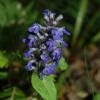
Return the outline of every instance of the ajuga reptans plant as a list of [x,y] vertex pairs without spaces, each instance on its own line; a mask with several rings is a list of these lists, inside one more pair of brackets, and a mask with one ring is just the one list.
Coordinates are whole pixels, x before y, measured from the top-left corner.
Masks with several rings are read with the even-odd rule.
[[33,23],[33,25],[28,28],[29,35],[28,36],[28,37],[23,39],[24,44],[25,43],[27,43],[28,47],[28,50],[24,53],[24,57],[28,62],[25,66],[25,68],[29,71],[33,70],[37,72],[38,73],[40,77],[42,77],[46,75],[55,74],[55,67],[57,67],[62,54],[62,47],[67,47],[67,44],[64,42],[63,37],[64,33],[66,35],[70,35],[70,33],[64,28],[66,27],[57,27],[57,26],[61,19],[63,19],[63,16],[61,15],[57,16],[59,17],[55,17],[56,15],[57,14],[53,13],[47,9],[46,9],[43,14],[44,15],[44,19],[45,21],[44,25],[41,25],[37,23]]

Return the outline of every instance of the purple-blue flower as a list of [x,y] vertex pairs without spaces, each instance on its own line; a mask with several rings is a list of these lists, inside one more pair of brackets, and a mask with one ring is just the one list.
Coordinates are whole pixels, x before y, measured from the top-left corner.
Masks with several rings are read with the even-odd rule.
[[53,59],[58,60],[61,58],[62,49],[61,48],[57,48],[57,49],[53,51],[52,56],[53,54]]
[[49,16],[50,12],[48,9],[45,9],[43,13],[44,15]]
[[70,34],[64,27],[58,28],[59,27],[55,28],[55,26],[51,31],[52,35],[58,35],[62,37],[65,33],[65,35],[70,35]]
[[51,35],[52,34],[54,40],[58,40],[61,39],[62,36],[59,34],[58,35],[58,30],[55,28],[54,27],[51,31]]
[[41,73],[45,75],[48,75],[56,73],[55,72],[54,67],[45,67]]
[[56,42],[55,41],[50,39],[50,41],[49,39],[46,43],[48,48],[48,51],[52,51],[56,49]]
[[34,43],[39,39],[37,37],[30,34],[28,37],[29,41],[28,44],[29,48],[31,48],[33,44]]
[[55,15],[55,13],[53,13],[47,9],[45,9],[43,15],[44,13],[44,19],[48,22],[50,23],[50,20],[53,19],[54,19]]
[[37,34],[38,33],[39,33],[41,25],[37,24],[34,24],[30,27],[29,27],[28,31],[31,32],[33,32]]
[[48,63],[51,59],[48,54],[47,52],[43,52],[40,56],[42,61],[45,63]]
[[63,36],[64,35],[70,35],[70,33],[64,28],[66,27],[57,27],[57,26],[63,17],[63,15],[60,15],[57,17],[54,16],[57,14],[53,13],[47,9],[46,9],[43,14],[44,16],[45,24],[43,25],[37,24],[39,23],[34,23],[33,25],[28,28],[28,29],[29,34],[28,37],[23,39],[23,42],[26,43],[27,43],[28,47],[27,51],[24,53],[24,57],[28,62],[25,66],[25,67],[28,71],[35,70],[35,72],[39,73],[40,77],[42,77],[42,79],[45,75],[56,74],[55,67],[57,67],[59,63],[59,61],[62,55],[62,47],[67,47],[67,43],[64,41]]
[[63,15],[59,15],[56,19],[57,23],[58,22],[63,19]]
[[35,67],[34,65],[33,67],[33,63],[35,63],[35,60],[30,60],[25,67],[26,69],[30,71],[36,68]]
[[31,50],[24,52],[24,57],[27,58],[28,58],[32,55],[33,51],[34,50]]

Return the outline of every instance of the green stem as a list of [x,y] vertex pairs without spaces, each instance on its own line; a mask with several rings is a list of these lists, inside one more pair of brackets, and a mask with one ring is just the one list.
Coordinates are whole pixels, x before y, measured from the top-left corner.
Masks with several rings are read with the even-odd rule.
[[75,26],[73,35],[72,40],[72,45],[73,47],[76,42],[81,29],[83,21],[85,15],[87,10],[86,10],[88,6],[88,0],[81,0],[80,8],[77,16]]
[[89,73],[88,69],[87,58],[86,53],[87,55],[86,49],[85,47],[84,52],[84,54],[85,66],[87,79],[89,83],[91,88],[91,92],[93,93],[93,98],[95,94],[94,93],[95,90],[94,85]]
[[16,91],[16,87],[13,87],[13,90],[11,95],[10,100],[14,100],[14,98]]

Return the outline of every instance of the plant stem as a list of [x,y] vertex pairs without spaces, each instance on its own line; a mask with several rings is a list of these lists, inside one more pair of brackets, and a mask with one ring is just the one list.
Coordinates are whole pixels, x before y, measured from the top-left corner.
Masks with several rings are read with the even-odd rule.
[[81,0],[80,8],[77,16],[74,30],[72,40],[72,44],[70,45],[74,46],[75,44],[81,29],[83,21],[85,15],[87,10],[86,11],[88,4],[88,0]]
[[87,78],[89,82],[91,88],[92,94],[93,92],[93,98],[95,94],[94,93],[94,85],[92,80],[89,74],[88,68],[86,67],[88,67],[87,60],[86,51],[86,47],[84,50],[84,55],[85,59],[84,57],[85,62],[85,66]]
[[14,98],[16,91],[16,87],[13,87],[13,90],[11,95],[10,100],[14,100]]

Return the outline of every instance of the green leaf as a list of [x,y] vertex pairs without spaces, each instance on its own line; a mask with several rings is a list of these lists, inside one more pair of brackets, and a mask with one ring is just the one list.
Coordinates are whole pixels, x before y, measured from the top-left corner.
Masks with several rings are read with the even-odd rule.
[[10,3],[11,2],[7,3],[6,3],[5,7],[6,5],[6,11],[8,16],[8,20],[13,20],[17,12],[17,9],[16,4],[18,3],[14,2]]
[[100,100],[100,93],[97,93],[93,98],[93,100]]
[[68,67],[68,65],[63,57],[62,56],[59,62],[59,66],[58,66],[62,71],[67,69]]
[[8,77],[8,73],[6,72],[0,72],[0,79],[6,79]]
[[22,90],[18,89],[20,88],[14,87],[10,87],[12,88],[8,88],[4,89],[1,93],[0,91],[0,100],[3,98],[8,98],[5,100],[11,100],[9,99],[13,98],[13,100],[19,100],[20,97],[21,100],[25,100],[26,97]]
[[31,79],[32,85],[35,90],[40,94],[43,99],[48,100],[56,100],[56,90],[53,80],[48,76],[44,77],[44,79],[42,80],[39,78],[37,74],[33,73]]
[[12,88],[6,88],[5,90],[4,88],[2,92],[0,92],[0,99],[6,97],[11,96],[12,90]]
[[8,58],[4,55],[4,53],[0,51],[0,68],[7,67],[9,62]]

